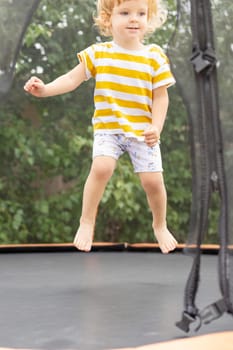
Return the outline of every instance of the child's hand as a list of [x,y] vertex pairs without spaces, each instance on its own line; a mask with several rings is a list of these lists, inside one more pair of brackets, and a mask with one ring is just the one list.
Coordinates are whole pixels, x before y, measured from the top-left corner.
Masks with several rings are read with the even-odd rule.
[[145,140],[146,144],[150,147],[154,146],[159,140],[160,138],[160,134],[158,128],[155,126],[150,126],[143,134],[144,137],[145,135]]
[[32,95],[37,97],[41,97],[45,96],[45,85],[43,81],[36,77],[32,77],[25,83],[24,88],[24,90]]

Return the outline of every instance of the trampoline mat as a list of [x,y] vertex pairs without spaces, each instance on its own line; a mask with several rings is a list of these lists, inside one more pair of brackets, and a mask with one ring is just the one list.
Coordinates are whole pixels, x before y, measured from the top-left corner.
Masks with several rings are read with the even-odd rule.
[[[159,253],[101,252],[93,252],[88,254],[75,252],[52,253],[0,254],[0,270],[1,278],[0,301],[1,316],[0,323],[0,348],[51,349],[57,350],[62,349],[99,350],[131,347],[131,348],[179,338],[187,336],[176,327],[174,323],[180,319],[183,301],[183,291],[191,265],[192,259],[180,253],[165,255]],[[217,255],[203,255],[203,261],[200,288],[197,300],[198,306],[203,307],[219,298],[219,293],[217,277]],[[215,332],[231,330],[233,324],[231,315],[226,314],[219,319],[201,328],[197,335]],[[192,329],[188,336],[196,334]]]

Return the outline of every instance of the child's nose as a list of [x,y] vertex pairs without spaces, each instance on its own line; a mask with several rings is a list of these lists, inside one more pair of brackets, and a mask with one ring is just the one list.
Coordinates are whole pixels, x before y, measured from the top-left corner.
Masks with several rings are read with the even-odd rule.
[[136,13],[132,13],[130,17],[130,20],[133,21],[137,21],[137,14]]

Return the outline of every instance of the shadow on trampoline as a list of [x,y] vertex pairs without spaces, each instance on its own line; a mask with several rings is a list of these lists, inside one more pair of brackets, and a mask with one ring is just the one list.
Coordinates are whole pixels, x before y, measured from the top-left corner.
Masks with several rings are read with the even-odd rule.
[[[145,347],[145,349],[157,349],[167,349],[158,343],[185,337],[183,333],[174,324],[180,317],[180,312],[183,302],[183,290],[189,271],[192,259],[180,253],[174,253],[165,256],[159,253],[151,252],[93,252],[88,254],[72,252],[59,252],[55,253],[0,254],[1,287],[0,292],[0,305],[2,317],[0,323],[0,344],[3,348],[63,350],[96,350]],[[218,297],[218,283],[216,273],[217,255],[204,255],[198,305],[205,305]],[[230,315],[226,315],[199,330],[198,335],[209,333],[223,332],[232,330],[232,320]],[[197,334],[191,330],[190,337]],[[183,349],[180,344],[179,350]],[[173,350],[173,346],[168,349]]]

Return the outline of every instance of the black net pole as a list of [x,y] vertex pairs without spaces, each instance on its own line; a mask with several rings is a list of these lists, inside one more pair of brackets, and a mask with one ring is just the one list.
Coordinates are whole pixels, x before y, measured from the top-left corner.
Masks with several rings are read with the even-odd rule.
[[[193,139],[196,144],[192,146],[194,158],[193,162],[195,170],[193,177],[192,193],[193,193],[192,201],[189,238],[185,249],[185,253],[193,256],[193,261],[190,273],[185,287],[184,298],[184,310],[182,320],[175,325],[188,333],[190,323],[196,321],[198,317],[199,311],[195,303],[196,296],[198,289],[200,277],[201,255],[201,244],[208,226],[208,213],[211,189],[210,186],[210,177],[211,167],[208,149],[209,140],[208,135],[208,126],[205,88],[206,70],[209,65],[203,58],[203,51],[206,41],[206,33],[205,22],[203,16],[203,4],[201,0],[191,1],[191,18],[192,40],[192,53],[191,62],[194,67],[194,75],[196,86],[196,102],[198,106],[195,119],[196,129],[190,131],[198,134]],[[197,183],[199,183],[199,188],[195,188]],[[200,178],[197,182],[195,177]]]
[[[198,126],[195,130],[200,134],[193,140],[197,140],[202,151],[200,159],[200,166],[199,171],[195,171],[195,175],[200,176],[201,192],[201,205],[199,206],[194,202],[192,203],[190,237],[189,239],[197,249],[195,250],[193,264],[185,287],[184,308],[182,319],[177,326],[188,333],[190,324],[199,318],[199,323],[198,330],[202,323],[207,324],[213,320],[219,318],[224,312],[228,312],[232,313],[230,272],[229,267],[230,255],[228,231],[228,213],[227,188],[224,164],[223,146],[219,113],[219,101],[217,72],[215,52],[211,5],[210,0],[191,0],[192,53],[191,61],[193,65],[196,85],[196,101],[198,105],[198,116],[197,114]],[[219,257],[219,280],[222,299],[219,300],[209,305],[202,310],[198,310],[195,304],[195,300],[199,282],[200,264],[201,255],[200,246],[203,240],[205,232],[208,226],[208,214],[210,197],[213,191],[218,191],[221,202],[218,231],[219,231],[220,248]],[[199,217],[198,225],[192,219]],[[199,158],[195,157],[195,167],[199,167],[196,161]],[[202,211],[198,214],[194,211],[198,208]],[[198,226],[198,234],[192,235]],[[188,247],[185,252],[190,253]],[[194,194],[193,200],[197,199]],[[196,146],[192,148],[196,151]]]

